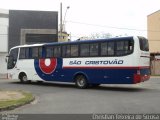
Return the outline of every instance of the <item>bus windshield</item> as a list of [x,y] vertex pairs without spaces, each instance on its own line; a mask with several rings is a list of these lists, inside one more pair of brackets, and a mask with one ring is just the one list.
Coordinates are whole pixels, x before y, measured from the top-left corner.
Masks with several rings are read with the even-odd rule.
[[18,48],[14,48],[16,49],[12,49],[10,52],[9,57],[8,55],[8,60],[7,69],[11,69],[15,67],[17,60],[18,52]]
[[148,40],[147,39],[143,37],[139,37],[140,49],[143,51],[149,51],[149,47]]

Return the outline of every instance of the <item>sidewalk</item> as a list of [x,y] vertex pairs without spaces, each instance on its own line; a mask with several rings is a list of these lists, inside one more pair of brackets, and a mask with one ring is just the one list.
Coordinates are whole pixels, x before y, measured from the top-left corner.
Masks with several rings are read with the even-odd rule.
[[7,79],[7,73],[0,73],[0,79]]
[[149,78],[160,78],[160,76],[152,76]]

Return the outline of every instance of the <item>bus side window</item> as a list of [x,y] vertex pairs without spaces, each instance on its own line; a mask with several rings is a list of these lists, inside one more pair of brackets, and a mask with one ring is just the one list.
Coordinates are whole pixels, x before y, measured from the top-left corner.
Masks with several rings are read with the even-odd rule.
[[33,59],[38,58],[38,47],[34,47],[32,48],[31,57]]
[[38,58],[42,58],[43,56],[42,51],[42,47],[38,47]]
[[61,47],[59,46],[55,46],[54,49],[54,57],[61,57]]
[[25,48],[20,48],[20,52],[19,59],[25,59]]
[[50,58],[53,57],[53,46],[46,46],[46,58]]
[[62,57],[65,57],[66,55],[66,46],[62,46]]
[[124,43],[124,41],[117,41],[116,44],[116,55],[119,56],[125,55],[125,51],[126,47]]
[[43,54],[42,56],[42,47],[33,47],[31,53],[31,58],[33,59],[38,58],[42,58]]
[[108,56],[114,56],[115,51],[114,48],[114,42],[108,42],[108,46],[107,50],[108,52]]
[[89,44],[81,44],[80,47],[80,55],[81,57],[85,57],[89,56]]
[[29,59],[30,57],[29,48],[25,48],[25,59]]
[[108,49],[107,45],[109,44],[106,42],[102,43],[101,44],[101,54],[100,52],[101,56],[107,56],[108,54],[107,49],[108,51],[107,47]]
[[129,46],[128,50],[132,52],[133,51],[134,43],[134,42],[130,40],[128,46]]
[[70,57],[70,45],[65,45],[63,46],[62,47],[62,57]]
[[98,43],[92,43],[94,44],[90,44],[90,56],[98,56],[98,49],[99,51]]
[[71,45],[71,57],[78,57],[78,45]]
[[20,52],[19,59],[29,59],[29,48],[20,48]]

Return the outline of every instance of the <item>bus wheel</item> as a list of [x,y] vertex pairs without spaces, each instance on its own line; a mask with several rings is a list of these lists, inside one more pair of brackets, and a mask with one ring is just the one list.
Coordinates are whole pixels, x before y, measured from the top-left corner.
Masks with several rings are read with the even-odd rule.
[[78,75],[77,77],[76,75],[75,82],[76,86],[79,88],[84,89],[88,87],[88,85],[86,77],[83,75]]
[[21,73],[19,78],[21,83],[24,83],[28,81],[27,79],[27,75],[25,73]]

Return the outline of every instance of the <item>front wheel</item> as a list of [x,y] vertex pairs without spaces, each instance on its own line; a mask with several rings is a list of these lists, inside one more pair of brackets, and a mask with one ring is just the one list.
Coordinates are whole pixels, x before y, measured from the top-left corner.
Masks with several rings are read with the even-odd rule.
[[75,82],[76,86],[79,88],[84,89],[88,87],[88,85],[86,77],[83,75],[78,75],[77,77],[76,75]]
[[23,73],[22,75],[21,73],[19,79],[20,77],[20,82],[23,83],[27,82],[28,81],[27,76],[27,75]]

